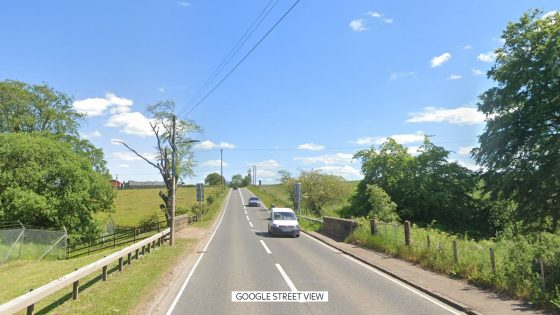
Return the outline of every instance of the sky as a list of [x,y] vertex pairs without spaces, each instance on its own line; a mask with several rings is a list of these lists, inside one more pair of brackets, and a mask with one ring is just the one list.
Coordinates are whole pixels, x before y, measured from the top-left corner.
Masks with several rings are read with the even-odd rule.
[[[495,84],[485,76],[494,63],[494,50],[503,44],[500,36],[508,23],[516,21],[527,10],[540,9],[545,13],[559,10],[560,2],[540,0],[398,1],[326,0],[301,0],[255,49],[257,44],[296,0],[248,0],[70,1],[61,1],[12,1],[3,4],[0,10],[0,80],[12,79],[34,84],[46,83],[72,97],[75,109],[88,115],[80,124],[80,135],[103,149],[112,176],[122,181],[162,180],[157,170],[128,151],[114,140],[122,140],[148,157],[154,156],[155,139],[150,132],[147,106],[165,100],[175,101],[179,118],[195,121],[204,131],[191,137],[200,141],[195,147],[195,177],[185,179],[186,183],[202,183],[207,174],[220,171],[220,152],[222,148],[224,177],[229,181],[234,174],[245,174],[255,164],[258,178],[264,184],[278,182],[278,170],[285,169],[295,175],[300,171],[319,170],[351,180],[361,179],[360,162],[351,159],[357,151],[379,146],[387,137],[393,137],[413,154],[427,134],[434,143],[451,151],[450,159],[472,169],[477,168],[469,153],[485,126],[484,116],[476,110],[479,95]],[[244,43],[210,84],[204,85],[238,43]],[[253,52],[213,91],[209,91],[254,48]],[[248,31],[258,16],[271,9],[254,31]]]

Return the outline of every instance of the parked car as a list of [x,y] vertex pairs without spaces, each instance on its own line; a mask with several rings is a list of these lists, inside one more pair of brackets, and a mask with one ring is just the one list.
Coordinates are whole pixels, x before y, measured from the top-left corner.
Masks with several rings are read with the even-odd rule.
[[293,210],[288,208],[272,208],[270,211],[271,213],[268,224],[268,231],[269,235],[290,235],[294,237],[299,237],[300,233],[300,229],[297,218]]
[[234,185],[233,190],[238,190],[238,188],[239,187],[235,186]]
[[252,207],[254,206],[259,207],[261,204],[259,198],[255,197],[250,197],[248,201],[248,206]]

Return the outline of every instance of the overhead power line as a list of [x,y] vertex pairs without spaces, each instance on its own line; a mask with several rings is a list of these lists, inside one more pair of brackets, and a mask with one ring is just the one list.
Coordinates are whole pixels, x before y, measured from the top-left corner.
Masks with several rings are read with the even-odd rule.
[[214,71],[188,102],[187,104],[192,104],[207,88],[215,79],[229,63],[251,36],[254,32],[261,24],[266,18],[279,1],[280,0],[270,0],[267,4],[261,11],[249,27],[220,63]]
[[192,112],[208,97],[237,69],[247,58],[266,38],[284,19],[293,9],[301,0],[296,0],[292,5],[277,21],[261,38],[237,64],[217,83],[208,93],[189,110],[185,113],[184,117],[188,115]]

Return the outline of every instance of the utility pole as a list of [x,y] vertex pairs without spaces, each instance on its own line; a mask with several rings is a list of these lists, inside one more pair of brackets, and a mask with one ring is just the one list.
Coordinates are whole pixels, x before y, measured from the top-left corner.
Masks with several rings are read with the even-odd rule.
[[221,157],[220,161],[221,165],[220,164],[221,174],[220,172],[221,178],[221,187],[222,193],[224,190],[224,185],[223,168],[223,149],[220,149]]
[[170,225],[170,246],[174,246],[174,226],[175,218],[176,196],[176,152],[176,117],[174,114],[172,117],[172,168],[171,172],[172,180],[172,192],[171,190],[172,205],[170,217],[171,224]]

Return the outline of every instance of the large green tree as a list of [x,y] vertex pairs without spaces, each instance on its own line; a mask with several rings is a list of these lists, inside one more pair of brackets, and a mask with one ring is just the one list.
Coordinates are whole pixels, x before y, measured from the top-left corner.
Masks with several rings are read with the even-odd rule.
[[[123,145],[139,157],[158,170],[165,184],[167,192],[159,192],[159,197],[165,202],[160,206],[166,217],[168,224],[171,224],[172,194],[173,185],[172,174],[172,159],[173,147],[172,143],[173,119],[175,116],[175,103],[172,101],[163,101],[147,107],[147,110],[151,117],[150,125],[155,139],[155,151],[156,155],[155,162],[139,153],[123,141],[117,141]],[[193,174],[194,159],[192,149],[195,141],[191,138],[193,134],[201,131],[201,129],[194,121],[180,119],[176,119],[176,130],[175,134],[176,142],[176,175],[178,180],[192,176]]]
[[94,169],[102,174],[108,174],[102,150],[96,147],[87,140],[80,138],[78,130],[80,120],[86,116],[78,112],[72,107],[73,102],[71,97],[62,92],[55,90],[46,84],[34,85],[14,80],[0,81],[0,133],[41,133],[51,135],[62,141],[69,143],[75,152],[89,159]]
[[225,183],[225,178],[224,178],[219,174],[214,172],[207,175],[205,179],[205,184],[208,185],[220,185],[223,183]]
[[479,147],[473,152],[477,163],[484,167],[485,188],[497,199],[514,201],[516,208],[516,217],[524,222],[524,226],[531,230],[542,230],[557,231],[560,227],[560,67],[560,14],[556,13],[545,18],[541,17],[542,11],[532,11],[524,14],[517,23],[509,23],[502,35],[504,42],[503,47],[496,50],[496,60],[488,75],[497,85],[480,95],[479,110],[488,116],[485,130],[479,138]]
[[290,199],[294,201],[294,183],[301,183],[301,188],[303,197],[302,204],[306,209],[317,215],[321,215],[326,205],[341,200],[341,196],[345,196],[349,186],[344,185],[345,179],[340,176],[322,173],[320,170],[312,170],[310,171],[300,171],[299,177],[291,178],[285,185],[287,190],[290,195]]
[[410,155],[405,147],[390,139],[377,149],[373,148],[356,153],[355,158],[362,159],[362,172],[365,178],[358,184],[357,191],[351,198],[351,208],[343,210],[343,215],[366,216],[377,207],[372,197],[372,185],[378,186],[388,194],[391,200],[397,204],[397,213],[400,218],[418,223],[429,224],[434,220],[447,229],[459,232],[466,231],[473,231],[487,235],[490,231],[488,216],[488,210],[479,203],[473,196],[477,188],[477,177],[473,172],[461,166],[455,162],[448,161],[449,151],[432,143],[427,137],[416,156]]
[[95,236],[99,230],[92,216],[96,211],[113,211],[113,201],[115,193],[109,183],[110,178],[95,171],[88,159],[74,152],[70,145],[54,137],[38,133],[6,133],[0,135],[0,221],[8,221],[19,220],[24,223],[43,227],[59,228],[66,227],[72,237],[83,238]]

